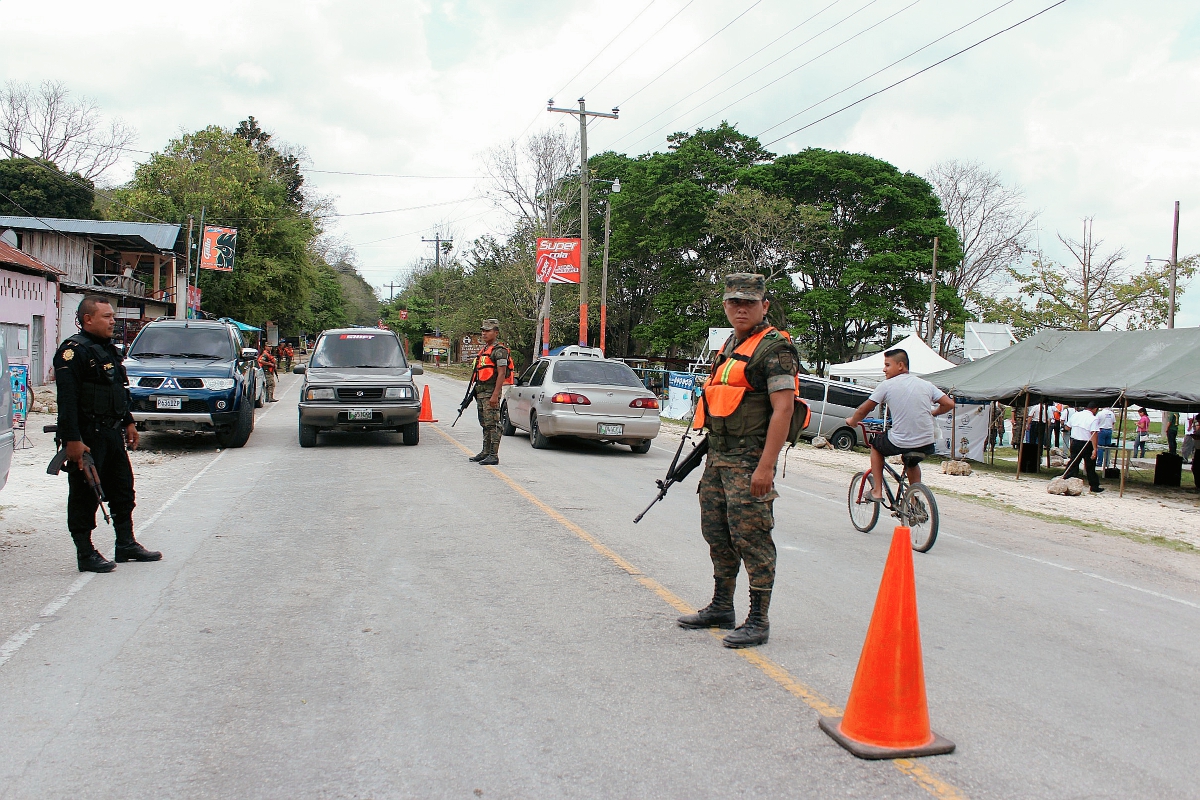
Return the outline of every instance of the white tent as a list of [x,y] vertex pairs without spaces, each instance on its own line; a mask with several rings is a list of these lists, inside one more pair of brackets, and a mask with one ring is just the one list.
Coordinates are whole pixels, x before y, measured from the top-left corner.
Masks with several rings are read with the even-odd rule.
[[[941,357],[927,345],[921,338],[913,334],[888,349],[904,349],[909,357],[910,372],[919,375],[929,374],[953,367],[952,363]],[[884,381],[884,353],[881,351],[855,361],[832,365],[827,370],[830,377],[848,378],[859,382],[878,383]]]

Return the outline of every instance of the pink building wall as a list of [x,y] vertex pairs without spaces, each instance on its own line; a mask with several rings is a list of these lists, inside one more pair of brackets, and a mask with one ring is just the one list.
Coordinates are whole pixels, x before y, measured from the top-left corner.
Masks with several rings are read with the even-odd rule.
[[33,316],[42,316],[43,333],[41,339],[41,379],[37,380],[31,373],[31,383],[38,385],[50,382],[53,376],[53,356],[59,340],[58,284],[44,276],[33,275],[0,268],[0,324],[25,326],[28,330],[27,348],[18,356],[14,356],[15,346],[5,343],[11,363],[21,363],[32,366],[34,337]]

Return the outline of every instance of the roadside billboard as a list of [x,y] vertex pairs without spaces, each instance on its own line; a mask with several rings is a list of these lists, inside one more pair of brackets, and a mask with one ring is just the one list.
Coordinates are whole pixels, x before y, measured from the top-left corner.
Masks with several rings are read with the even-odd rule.
[[451,340],[446,337],[438,337],[430,335],[425,335],[423,339],[423,354],[426,356],[438,356],[442,358],[449,358],[451,344]]
[[557,283],[576,284],[580,283],[581,265],[581,240],[576,238],[538,238],[535,270],[537,283]]
[[237,230],[232,228],[205,226],[202,233],[200,268],[227,272],[233,270],[236,244]]
[[478,334],[465,334],[460,341],[460,361],[465,362],[469,362],[473,361],[485,345],[482,336]]

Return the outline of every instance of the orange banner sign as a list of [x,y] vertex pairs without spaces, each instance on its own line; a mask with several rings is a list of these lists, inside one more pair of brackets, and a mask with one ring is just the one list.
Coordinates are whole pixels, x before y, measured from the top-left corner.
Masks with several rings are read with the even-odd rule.
[[230,228],[205,226],[202,235],[200,262],[200,268],[221,271],[233,271],[236,244],[237,230]]

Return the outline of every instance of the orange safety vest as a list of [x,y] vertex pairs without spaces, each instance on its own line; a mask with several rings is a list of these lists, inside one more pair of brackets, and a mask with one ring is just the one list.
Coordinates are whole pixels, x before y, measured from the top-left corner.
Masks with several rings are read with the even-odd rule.
[[[706,412],[715,417],[729,417],[739,408],[746,392],[753,389],[746,375],[746,368],[760,342],[770,333],[776,331],[774,327],[769,327],[750,337],[735,349],[734,353],[712,372],[703,388],[703,401],[697,407],[693,421],[693,429],[701,429],[705,424]],[[797,398],[799,395],[799,375],[795,379]],[[785,332],[780,333],[790,341],[790,336]]]
[[[474,371],[477,380],[483,382],[491,381],[496,375],[497,367],[491,355],[495,347],[494,343],[484,348],[478,355],[475,362]],[[506,369],[504,384],[511,385],[515,384],[511,360]]]

